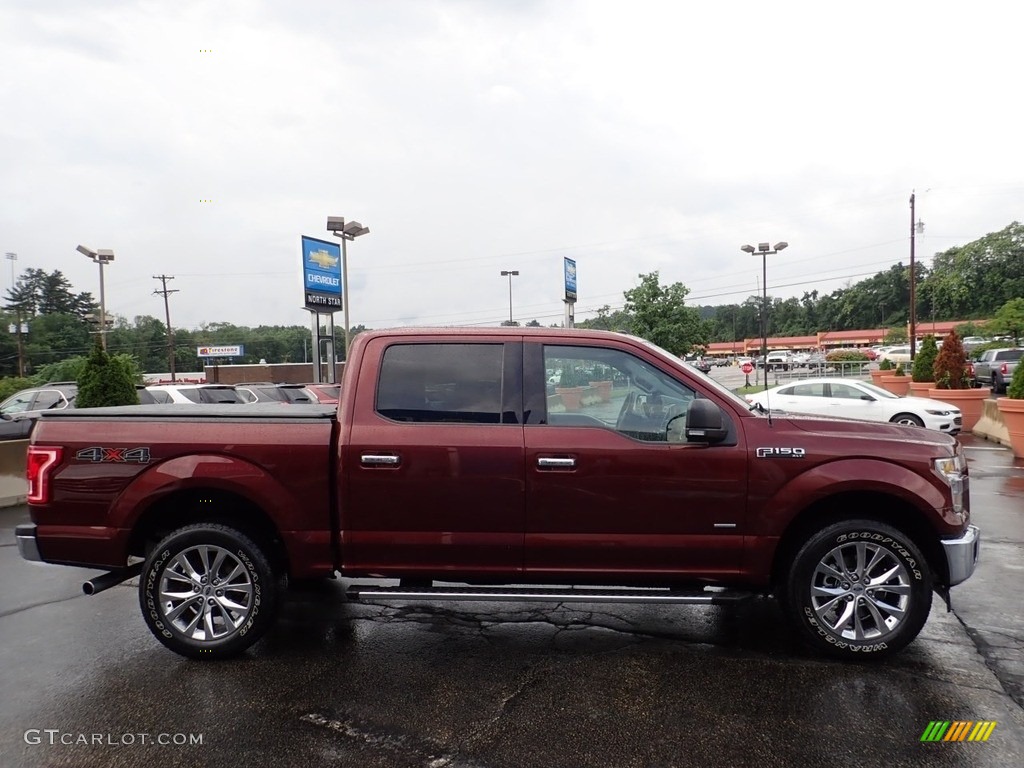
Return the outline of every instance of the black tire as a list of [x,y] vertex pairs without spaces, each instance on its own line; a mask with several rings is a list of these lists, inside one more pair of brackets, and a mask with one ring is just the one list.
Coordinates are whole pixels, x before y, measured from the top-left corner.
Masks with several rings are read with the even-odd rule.
[[924,428],[924,424],[923,420],[914,414],[908,413],[900,413],[890,419],[890,423],[902,424],[904,425]]
[[[932,575],[926,560],[910,538],[892,527],[873,520],[848,520],[831,525],[811,536],[796,554],[790,568],[782,607],[803,639],[816,651],[841,659],[880,658],[899,651],[916,637],[927,620],[932,602]],[[878,584],[865,587],[864,580],[880,580]],[[881,581],[882,574],[891,574]]]
[[145,621],[158,640],[171,650],[183,656],[198,659],[222,659],[237,655],[255,643],[273,624],[278,603],[278,580],[263,549],[245,534],[227,526],[215,524],[197,524],[181,528],[168,535],[149,555],[142,570],[139,588],[139,601]]
[[997,395],[1006,392],[1006,386],[999,374],[993,374],[993,378],[992,387],[993,394]]

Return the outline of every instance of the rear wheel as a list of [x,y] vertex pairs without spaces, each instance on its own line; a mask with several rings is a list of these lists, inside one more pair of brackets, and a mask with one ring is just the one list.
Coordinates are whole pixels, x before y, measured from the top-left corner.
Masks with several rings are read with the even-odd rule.
[[928,617],[931,605],[932,577],[927,563],[916,546],[903,533],[885,524],[869,520],[851,520],[834,524],[811,536],[794,558],[790,569],[783,608],[805,641],[822,653],[841,658],[882,657],[900,650],[917,636]]
[[890,422],[902,425],[920,427],[924,427],[924,421],[915,415],[908,413],[901,413],[893,417]]
[[198,524],[182,528],[165,537],[147,558],[140,580],[139,597],[144,618],[156,638],[172,651],[191,658],[216,659],[237,655],[257,641],[273,623],[278,598],[276,578],[265,552],[248,536],[230,527],[213,524]]

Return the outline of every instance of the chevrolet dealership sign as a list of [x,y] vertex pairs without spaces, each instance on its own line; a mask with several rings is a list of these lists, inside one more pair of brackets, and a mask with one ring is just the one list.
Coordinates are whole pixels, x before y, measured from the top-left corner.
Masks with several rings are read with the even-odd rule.
[[342,279],[341,250],[338,244],[302,236],[303,271],[305,308],[321,312],[331,312],[342,309],[342,300],[343,292]]

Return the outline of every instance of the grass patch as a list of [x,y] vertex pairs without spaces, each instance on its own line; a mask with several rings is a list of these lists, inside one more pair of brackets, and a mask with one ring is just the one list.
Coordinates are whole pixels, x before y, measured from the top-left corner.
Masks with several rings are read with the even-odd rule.
[[740,387],[732,391],[740,396],[764,391],[769,388],[763,384]]

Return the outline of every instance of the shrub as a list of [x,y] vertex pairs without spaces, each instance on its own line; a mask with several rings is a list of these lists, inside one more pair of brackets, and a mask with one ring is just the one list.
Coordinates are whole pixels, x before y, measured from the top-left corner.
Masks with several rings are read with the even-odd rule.
[[826,361],[831,362],[868,362],[869,359],[866,353],[854,350],[836,350],[838,351],[829,352],[826,357]]
[[888,371],[893,370],[893,365],[891,361],[887,358],[882,360],[882,361],[879,365],[879,370]]
[[936,341],[934,335],[928,334],[924,338],[920,347],[914,359],[912,369],[912,381],[917,382],[929,382],[934,381],[934,368],[935,362],[938,352]]
[[76,399],[76,407],[83,408],[138,404],[139,400],[130,363],[121,356],[111,358],[98,341],[81,371],[78,380],[78,393]]
[[906,375],[903,363],[899,363],[896,367],[894,373],[895,376],[902,377]]
[[0,402],[2,402],[11,396],[23,390],[36,386],[35,382],[29,378],[11,377],[0,379]]
[[1006,392],[1007,397],[1013,399],[1024,399],[1024,362],[1017,365]]
[[937,355],[933,369],[937,389],[965,389],[969,386],[966,373],[967,359],[961,339],[954,329],[944,338],[942,346]]
[[585,386],[589,383],[589,377],[581,370],[572,365],[566,365],[562,370],[559,381],[559,387],[566,388]]

